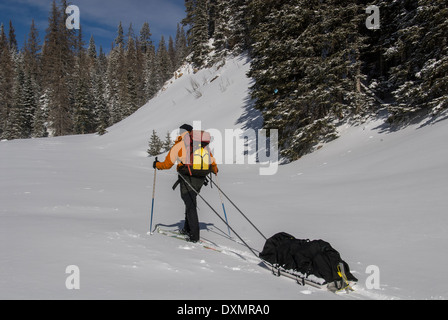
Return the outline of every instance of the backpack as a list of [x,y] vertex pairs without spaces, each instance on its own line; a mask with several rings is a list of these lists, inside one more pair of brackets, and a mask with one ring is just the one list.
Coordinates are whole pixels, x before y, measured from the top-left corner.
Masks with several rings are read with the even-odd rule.
[[184,163],[179,170],[179,172],[185,175],[197,177],[204,177],[211,173],[212,171],[211,153],[210,150],[209,145],[211,141],[211,136],[208,132],[202,131],[192,131],[184,137],[184,140],[186,148],[186,163]]

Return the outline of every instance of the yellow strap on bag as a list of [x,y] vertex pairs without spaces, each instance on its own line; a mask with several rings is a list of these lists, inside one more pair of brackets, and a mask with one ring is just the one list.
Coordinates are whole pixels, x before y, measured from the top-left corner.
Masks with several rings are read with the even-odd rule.
[[337,291],[340,292],[344,290],[347,290],[354,291],[354,290],[351,286],[349,281],[348,280],[346,275],[345,272],[344,273],[342,269],[341,271],[341,267],[342,266],[338,265],[337,270],[338,270],[338,274],[342,279],[345,283],[346,285],[341,288],[341,289]]

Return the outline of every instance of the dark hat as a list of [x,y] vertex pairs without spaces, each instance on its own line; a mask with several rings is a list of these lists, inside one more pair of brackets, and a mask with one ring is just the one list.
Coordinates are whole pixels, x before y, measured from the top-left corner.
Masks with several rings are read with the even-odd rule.
[[185,124],[181,126],[180,129],[183,130],[190,132],[193,131],[193,127],[191,125]]

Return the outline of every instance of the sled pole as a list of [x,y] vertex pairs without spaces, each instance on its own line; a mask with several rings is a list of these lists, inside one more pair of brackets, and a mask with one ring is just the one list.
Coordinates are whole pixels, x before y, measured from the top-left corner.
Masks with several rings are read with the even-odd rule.
[[[226,212],[225,205],[223,201],[222,193],[221,192],[219,188],[218,191],[221,202],[224,214],[228,228],[229,236],[231,235],[231,232],[229,227],[228,220]],[[218,182],[217,184],[219,184],[218,177],[217,175],[216,178]],[[211,180],[213,184],[213,180],[211,178]]]
[[235,204],[222,190],[213,180],[212,183],[213,184],[216,186],[220,193],[222,193],[225,197],[239,212],[255,229],[265,240],[267,240],[266,236],[252,223],[249,219]]
[[[155,169],[154,172],[154,180],[153,185],[152,202],[151,215],[150,226],[150,234],[153,235],[152,229],[153,221],[154,206],[155,200],[155,193],[156,185],[157,169]],[[156,162],[158,159],[159,158],[156,158]]]
[[223,223],[227,225],[227,226],[239,239],[258,259],[259,257],[255,252],[234,230],[221,216],[204,198],[199,192],[194,189],[190,183],[180,174],[179,173],[179,177],[185,182],[187,186],[197,194],[206,204],[219,218]]

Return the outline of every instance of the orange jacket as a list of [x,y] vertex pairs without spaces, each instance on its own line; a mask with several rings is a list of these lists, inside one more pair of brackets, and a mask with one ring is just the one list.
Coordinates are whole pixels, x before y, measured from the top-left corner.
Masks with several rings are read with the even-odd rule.
[[[158,170],[168,170],[172,168],[177,161],[178,163],[177,170],[184,165],[182,164],[187,162],[186,156],[187,152],[186,147],[184,140],[184,137],[190,133],[186,132],[178,137],[174,145],[171,149],[166,158],[164,162],[157,162],[156,166]],[[216,175],[218,172],[218,168],[215,159],[211,153],[210,153],[212,165],[212,170]]]

